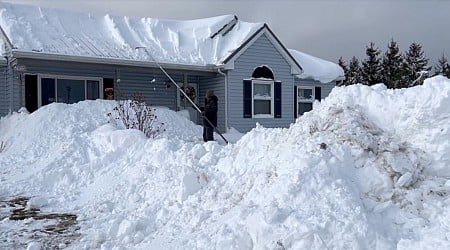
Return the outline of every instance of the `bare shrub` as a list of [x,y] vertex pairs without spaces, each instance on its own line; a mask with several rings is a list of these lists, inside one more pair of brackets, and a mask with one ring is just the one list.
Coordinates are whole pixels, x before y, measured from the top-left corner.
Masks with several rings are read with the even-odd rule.
[[6,142],[5,144],[2,140],[0,143],[0,153],[4,151],[6,147]]
[[113,112],[106,114],[114,121],[122,123],[126,129],[137,129],[143,132],[147,137],[152,138],[156,137],[166,130],[163,128],[164,124],[157,122],[157,117],[155,113],[156,109],[151,107],[147,105],[142,95],[143,94],[134,94],[131,100],[120,100],[116,101],[117,105],[113,110]]

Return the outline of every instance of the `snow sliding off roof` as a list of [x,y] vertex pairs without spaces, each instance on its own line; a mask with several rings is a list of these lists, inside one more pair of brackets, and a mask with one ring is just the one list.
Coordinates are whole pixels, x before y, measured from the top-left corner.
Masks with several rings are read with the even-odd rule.
[[103,16],[95,16],[85,13],[80,13],[34,6],[22,5],[0,2],[0,24],[14,51],[100,58],[141,61],[147,61],[151,59],[144,50],[135,47],[144,47],[158,62],[201,66],[210,64],[218,65],[252,35],[265,24],[259,23],[249,23],[238,20],[235,16],[229,15],[186,21],[165,20],[150,18],[137,18],[107,15]]
[[304,79],[313,79],[325,83],[344,78],[344,71],[339,65],[310,55],[296,50],[290,49],[289,51],[296,60],[301,63],[303,69],[303,73],[298,77]]

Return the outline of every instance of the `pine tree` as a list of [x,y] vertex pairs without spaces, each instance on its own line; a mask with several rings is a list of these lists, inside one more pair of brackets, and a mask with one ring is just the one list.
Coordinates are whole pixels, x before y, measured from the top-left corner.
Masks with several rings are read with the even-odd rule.
[[383,82],[385,83],[388,88],[397,88],[403,84],[401,84],[402,78],[402,74],[403,58],[401,54],[397,43],[392,39],[388,45],[388,49],[384,55],[382,61]]
[[343,69],[345,78],[344,80],[339,82],[337,85],[338,86],[347,85],[348,77],[348,68],[343,58],[341,56],[338,61],[338,65]]
[[442,54],[442,57],[438,60],[438,64],[435,67],[435,75],[442,75],[448,77],[446,78],[450,78],[450,66],[444,54]]
[[354,56],[353,56],[349,64],[349,68],[347,76],[347,80],[346,85],[350,85],[354,84],[361,83],[363,82],[362,75],[362,70],[358,59]]
[[432,68],[427,66],[429,60],[425,57],[423,52],[422,47],[419,43],[412,43],[409,48],[409,49],[405,54],[405,61],[404,65],[405,75],[404,73],[406,83],[410,86],[420,85],[423,83],[425,72],[430,70]]
[[362,62],[362,74],[364,82],[369,85],[373,85],[382,82],[382,69],[380,60],[379,55],[380,55],[380,51],[375,46],[373,42],[372,41],[368,47],[366,47],[366,51],[367,59]]

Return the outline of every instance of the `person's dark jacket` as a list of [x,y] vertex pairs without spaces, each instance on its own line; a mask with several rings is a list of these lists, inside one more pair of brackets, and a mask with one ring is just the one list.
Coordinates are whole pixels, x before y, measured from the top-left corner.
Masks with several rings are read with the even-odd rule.
[[[204,117],[205,117],[211,122],[214,127],[217,127],[217,120],[218,102],[218,98],[214,95],[213,95],[206,98],[205,98]],[[205,120],[207,119],[203,119],[203,122],[204,126],[211,127],[211,125]]]

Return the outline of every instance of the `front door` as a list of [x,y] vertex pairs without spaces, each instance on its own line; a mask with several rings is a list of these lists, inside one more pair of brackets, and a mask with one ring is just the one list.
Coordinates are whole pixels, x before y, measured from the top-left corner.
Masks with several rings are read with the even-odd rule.
[[[199,123],[199,114],[197,110],[191,103],[184,95],[180,90],[178,90],[177,99],[177,103],[178,109],[179,111],[186,110],[188,111],[189,117],[191,121],[197,124]],[[198,84],[196,83],[190,83],[188,84],[183,86],[183,85],[180,86],[186,94],[193,102],[199,106],[200,106],[198,100],[199,100],[198,95]]]

